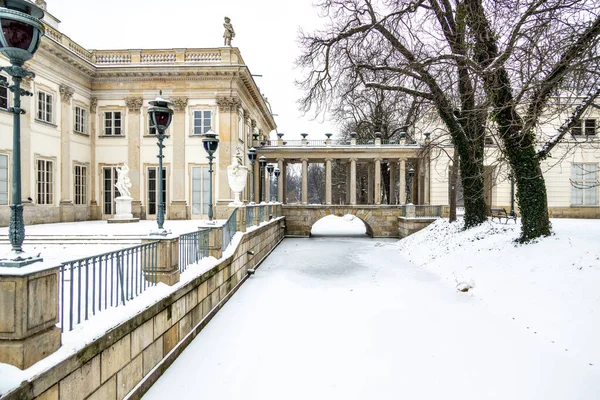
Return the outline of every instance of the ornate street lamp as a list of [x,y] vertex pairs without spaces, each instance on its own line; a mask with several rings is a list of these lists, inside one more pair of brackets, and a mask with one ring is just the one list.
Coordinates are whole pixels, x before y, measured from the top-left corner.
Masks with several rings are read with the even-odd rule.
[[267,169],[267,171],[269,175],[269,202],[271,202],[273,197],[272,190],[273,187],[272,182],[272,178],[274,170],[274,168],[273,164],[268,164]]
[[208,212],[209,222],[212,222],[213,218],[213,159],[215,158],[213,155],[217,150],[219,142],[218,135],[210,130],[204,134],[202,139],[204,148],[208,154],[209,166],[209,203]]
[[261,202],[265,202],[265,193],[264,180],[265,168],[267,163],[265,155],[258,158],[260,159],[259,160],[260,183],[261,193]]
[[169,136],[164,134],[172,120],[173,109],[168,108],[174,104],[162,98],[162,91],[160,91],[158,96],[155,100],[148,102],[151,106],[148,110],[153,127],[157,130],[157,134],[159,153],[157,157],[159,160],[159,167],[157,176],[158,204],[157,217],[158,231],[150,233],[152,235],[166,235],[169,233],[163,228],[164,223],[165,207],[163,195],[163,149],[165,148],[163,141]]
[[408,171],[408,177],[409,175],[408,184],[407,199],[409,202],[409,204],[413,204],[413,192],[412,194],[413,188],[413,177],[415,172],[413,168],[411,167]]
[[13,141],[12,180],[12,203],[10,207],[9,237],[12,248],[10,253],[0,262],[0,266],[20,267],[42,260],[39,256],[30,256],[25,254],[21,248],[25,237],[25,229],[23,217],[23,206],[21,200],[21,160],[20,115],[26,113],[21,107],[21,96],[32,96],[31,92],[21,89],[21,81],[28,77],[35,77],[34,73],[23,68],[24,62],[32,58],[38,48],[45,29],[40,21],[44,14],[43,10],[37,6],[25,0],[5,0],[0,2],[0,21],[2,28],[0,32],[0,52],[9,59],[11,66],[0,68],[12,77],[13,83],[9,88],[14,94],[13,106],[9,110],[13,115]]
[[276,184],[275,189],[277,194],[276,197],[276,201],[280,203],[281,199],[279,199],[279,195],[278,191],[279,185],[279,177],[281,173],[281,169],[280,171],[279,167],[276,167],[274,171],[275,177],[276,178],[275,181]]
[[254,163],[256,159],[257,154],[256,153],[256,149],[253,147],[248,150],[248,158],[251,165],[251,177],[250,181],[251,183],[250,188],[251,192],[250,199],[250,204],[255,204],[254,191]]

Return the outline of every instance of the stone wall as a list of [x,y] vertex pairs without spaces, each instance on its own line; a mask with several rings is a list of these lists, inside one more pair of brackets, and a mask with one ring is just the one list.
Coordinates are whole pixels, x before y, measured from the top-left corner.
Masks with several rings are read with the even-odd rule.
[[139,399],[193,339],[247,278],[247,269],[256,267],[278,244],[283,238],[284,218],[279,218],[250,232],[246,232],[232,256],[222,260],[218,265],[134,317],[111,330],[72,356],[3,397],[7,400],[26,399],[59,400],[82,399],[107,400],[123,399],[128,393],[131,399]]
[[437,219],[435,218],[412,218],[398,217],[398,232],[400,238],[404,238],[409,236],[423,229],[432,223]]

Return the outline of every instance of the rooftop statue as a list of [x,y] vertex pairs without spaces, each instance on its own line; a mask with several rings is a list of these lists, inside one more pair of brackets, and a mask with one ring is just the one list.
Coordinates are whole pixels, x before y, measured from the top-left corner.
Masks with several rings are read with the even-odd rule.
[[225,22],[223,25],[225,29],[223,36],[224,40],[224,45],[227,46],[231,46],[231,41],[234,36],[235,38],[235,32],[231,23],[230,22],[230,18],[226,17],[224,18]]

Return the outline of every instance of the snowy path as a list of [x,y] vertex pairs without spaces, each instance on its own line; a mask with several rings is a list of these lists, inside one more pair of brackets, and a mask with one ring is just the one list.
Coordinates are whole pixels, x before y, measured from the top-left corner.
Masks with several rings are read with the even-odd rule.
[[600,376],[596,368],[571,357],[567,352],[526,331],[505,316],[495,314],[475,298],[455,291],[450,284],[402,259],[394,241],[347,238],[315,238],[311,239],[286,239],[243,286],[149,391],[145,399],[327,399],[512,399],[600,399]]

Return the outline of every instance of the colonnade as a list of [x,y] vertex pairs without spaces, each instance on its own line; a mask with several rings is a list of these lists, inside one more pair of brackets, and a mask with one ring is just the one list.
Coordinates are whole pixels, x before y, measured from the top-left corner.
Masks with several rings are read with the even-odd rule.
[[[277,179],[265,171],[261,174],[259,163],[255,163],[254,177],[255,193],[255,202],[271,200],[271,179],[276,180],[275,186],[277,193],[273,193],[273,199],[287,204],[287,165],[301,163],[301,198],[299,199],[302,204],[308,204],[309,196],[308,170],[310,162],[324,164],[325,174],[325,189],[324,204],[332,204],[333,163],[346,165],[346,198],[344,204],[353,205],[362,204],[379,205],[383,202],[384,184],[382,166],[387,165],[389,172],[389,188],[386,187],[389,199],[385,204],[403,204],[407,203],[424,204],[429,204],[429,172],[427,163],[423,159],[393,158],[383,159],[379,157],[371,158],[336,158],[284,158],[268,159],[269,164],[275,162],[281,173]],[[357,192],[357,169],[359,164],[366,164],[368,169],[366,202],[359,203]],[[408,191],[406,184],[412,182]],[[408,174],[412,166],[413,175]],[[264,179],[261,185],[260,179]],[[412,196],[412,200],[406,196]]]

